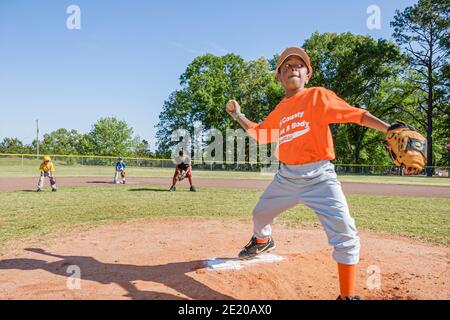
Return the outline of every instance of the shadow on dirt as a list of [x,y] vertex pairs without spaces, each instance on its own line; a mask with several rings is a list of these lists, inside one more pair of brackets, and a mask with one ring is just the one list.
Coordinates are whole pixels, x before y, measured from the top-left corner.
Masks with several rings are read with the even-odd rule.
[[0,270],[44,270],[59,276],[68,277],[73,275],[66,272],[69,266],[78,266],[81,271],[81,279],[96,282],[102,284],[110,284],[114,283],[122,287],[127,293],[123,296],[135,299],[158,299],[181,300],[186,299],[176,295],[151,291],[143,291],[138,289],[134,282],[139,281],[149,281],[162,284],[178,292],[191,299],[204,299],[231,300],[233,298],[216,291],[187,275],[187,273],[204,268],[204,261],[200,260],[170,263],[161,265],[147,266],[139,266],[127,264],[104,263],[92,257],[84,256],[67,256],[54,254],[38,248],[28,248],[27,251],[47,256],[62,259],[55,262],[48,262],[43,260],[24,258],[0,260]]
[[111,181],[86,181],[86,183],[91,184],[116,184]]
[[167,189],[155,188],[136,188],[134,189],[130,189],[127,191],[136,192],[143,192],[147,191],[150,192],[168,192],[168,187]]

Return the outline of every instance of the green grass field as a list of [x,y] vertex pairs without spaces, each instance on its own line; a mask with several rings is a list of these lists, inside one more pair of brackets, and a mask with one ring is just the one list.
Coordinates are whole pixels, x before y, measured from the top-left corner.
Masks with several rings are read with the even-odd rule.
[[[12,242],[23,239],[45,239],[76,230],[82,230],[115,221],[125,221],[165,217],[250,218],[252,209],[261,194],[261,190],[254,189],[240,190],[216,188],[204,189],[197,193],[188,192],[185,187],[174,193],[170,193],[158,186],[113,186],[91,186],[67,187],[54,194],[47,190],[41,193],[19,191],[0,193],[0,202],[2,206],[0,213],[0,250]],[[348,199],[351,211],[359,228],[406,236],[448,246],[450,242],[450,199],[417,198],[413,197],[409,198],[400,197],[349,195]],[[314,213],[303,206],[297,206],[281,216],[280,220],[293,225],[318,226],[318,220]]]
[[[343,182],[376,183],[389,184],[406,184],[436,186],[446,186],[450,187],[450,178],[445,178],[435,177],[431,178],[423,177],[375,176],[353,175],[339,175],[339,179]],[[36,160],[25,159],[23,165],[20,159],[14,158],[0,158],[0,177],[15,177],[19,178],[32,177],[37,177],[39,173],[38,169],[40,161]],[[112,177],[114,172],[113,166],[92,166],[70,165],[59,165],[56,162],[56,177]],[[269,174],[262,174],[258,172],[222,171],[195,170],[194,174],[194,178],[205,179],[260,179],[267,180],[272,179],[273,175]],[[134,177],[145,178],[165,178],[173,176],[173,168],[128,167],[127,174],[130,179]]]

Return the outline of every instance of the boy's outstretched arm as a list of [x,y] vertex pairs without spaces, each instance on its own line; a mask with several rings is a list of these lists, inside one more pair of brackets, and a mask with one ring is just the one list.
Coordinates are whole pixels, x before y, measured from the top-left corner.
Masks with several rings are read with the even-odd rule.
[[362,117],[361,125],[381,131],[385,133],[389,133],[384,142],[384,145],[395,165],[404,167],[406,175],[420,173],[424,168],[427,161],[426,150],[426,139],[412,127],[398,120],[394,125],[389,125],[367,112]]
[[389,129],[390,125],[379,119],[368,112],[365,112],[362,119],[361,125],[364,126],[386,133],[387,133],[388,129]]

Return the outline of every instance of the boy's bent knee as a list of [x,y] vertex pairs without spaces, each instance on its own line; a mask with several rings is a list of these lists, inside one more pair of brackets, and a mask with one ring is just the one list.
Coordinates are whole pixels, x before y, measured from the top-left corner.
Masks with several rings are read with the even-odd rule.
[[332,244],[334,248],[333,254],[333,258],[336,262],[349,265],[353,265],[359,263],[360,249],[360,241],[359,237],[355,234],[356,235],[348,235],[341,237],[341,241]]

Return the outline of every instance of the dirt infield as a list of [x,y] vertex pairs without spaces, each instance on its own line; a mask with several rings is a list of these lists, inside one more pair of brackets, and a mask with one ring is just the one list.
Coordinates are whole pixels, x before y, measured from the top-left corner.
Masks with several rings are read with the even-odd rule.
[[[251,232],[251,221],[174,218],[123,223],[118,223],[37,244],[33,242],[23,242],[12,251],[0,256],[0,299],[335,299],[338,293],[338,284],[335,265],[323,231],[319,229],[295,229],[276,224],[273,233],[278,246],[275,252],[286,260],[270,264],[264,264],[233,271],[212,271],[205,268],[205,260],[213,258],[234,258],[241,247],[247,242]],[[358,271],[358,293],[366,299],[450,299],[449,249],[421,243],[401,238],[365,232],[361,234],[362,246],[361,261]],[[74,282],[68,271],[76,265],[81,272],[80,289],[73,289]],[[381,288],[369,290],[369,284],[375,284],[372,271],[378,269],[381,273]],[[67,283],[73,285],[69,290]]]
[[[388,195],[426,197],[450,198],[450,187],[427,186],[405,185],[388,184],[360,183],[342,182],[344,193],[353,194]],[[229,179],[195,179],[195,186],[201,188],[212,187],[235,188],[266,188],[271,180],[253,180],[249,179],[245,180]],[[37,182],[37,179],[27,178],[0,178],[0,191],[32,190]],[[111,179],[100,177],[61,177],[56,180],[59,187],[80,185],[103,185],[111,183]],[[131,178],[127,183],[133,185],[143,185],[147,184],[154,185],[170,186],[172,180],[161,178]],[[186,185],[185,181],[180,185]]]

